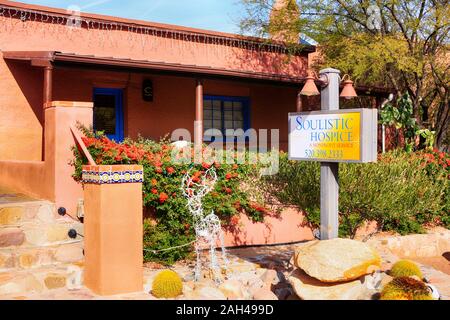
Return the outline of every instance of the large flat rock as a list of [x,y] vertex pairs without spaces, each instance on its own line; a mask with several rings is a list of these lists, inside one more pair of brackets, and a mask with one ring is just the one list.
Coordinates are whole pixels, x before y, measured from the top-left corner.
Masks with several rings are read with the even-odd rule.
[[381,265],[381,259],[378,253],[366,244],[358,241],[347,239],[332,239],[334,240],[314,241],[309,243],[296,249],[294,256],[294,262],[296,266],[304,271],[310,276],[315,278],[323,282],[330,282],[330,283],[354,280],[380,269]]
[[343,283],[325,283],[309,276],[301,270],[297,269],[289,279],[289,281],[298,297],[304,300],[355,300],[364,299],[366,294],[367,290],[360,280],[356,280]]

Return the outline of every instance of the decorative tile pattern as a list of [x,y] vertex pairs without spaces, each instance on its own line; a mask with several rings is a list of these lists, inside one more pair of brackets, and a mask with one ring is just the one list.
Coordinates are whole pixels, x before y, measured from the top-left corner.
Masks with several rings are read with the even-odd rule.
[[103,171],[99,170],[97,171],[83,170],[82,175],[82,179],[83,183],[92,184],[109,184],[132,183],[143,183],[143,171],[141,170],[133,171],[135,170],[121,171]]

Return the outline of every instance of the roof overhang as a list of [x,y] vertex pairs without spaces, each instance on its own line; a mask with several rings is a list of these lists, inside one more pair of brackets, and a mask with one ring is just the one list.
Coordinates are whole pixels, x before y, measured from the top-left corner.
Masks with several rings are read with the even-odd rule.
[[230,77],[237,78],[262,80],[289,83],[300,83],[304,82],[304,77],[294,77],[281,74],[243,71],[238,70],[222,69],[205,66],[180,64],[155,61],[126,59],[110,57],[101,57],[90,55],[83,55],[71,53],[65,53],[54,51],[3,51],[3,58],[7,60],[15,60],[30,61],[31,65],[36,66],[46,66],[48,63],[56,66],[71,64],[88,66],[93,67],[100,67],[134,69],[168,72],[180,74],[204,76]]
[[[41,67],[52,65],[56,66],[61,65],[65,66],[72,65],[79,67],[100,68],[109,68],[130,70],[137,70],[153,72],[159,72],[175,74],[182,76],[214,77],[229,78],[247,80],[254,80],[267,81],[295,85],[299,85],[305,82],[306,77],[295,77],[279,74],[242,71],[238,70],[221,69],[204,66],[180,64],[153,61],[128,59],[109,57],[101,57],[90,55],[83,55],[71,53],[65,53],[54,51],[2,51],[3,58],[7,60],[25,61],[29,61],[32,66]],[[354,88],[359,95],[378,96],[387,97],[390,93],[394,93],[393,89],[384,87],[359,85]]]

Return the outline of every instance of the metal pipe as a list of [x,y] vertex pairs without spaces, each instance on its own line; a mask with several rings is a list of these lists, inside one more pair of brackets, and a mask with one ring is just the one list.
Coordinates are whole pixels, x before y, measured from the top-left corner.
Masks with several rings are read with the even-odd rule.
[[194,135],[194,144],[196,148],[201,148],[203,143],[203,132],[204,134],[203,127],[203,85],[202,80],[197,80],[196,87],[196,105],[195,112]]
[[44,108],[48,108],[47,107],[52,101],[52,94],[53,74],[53,66],[48,66],[44,67],[44,73],[43,94],[43,98]]
[[[383,123],[382,128],[382,152],[383,154],[386,153],[386,127]],[[382,109],[389,103],[393,101],[394,97],[393,93],[392,95],[391,93],[388,98],[381,104],[380,110],[384,110]]]
[[303,101],[301,93],[301,89],[298,93],[297,97],[296,106],[296,112],[302,112],[303,110]]

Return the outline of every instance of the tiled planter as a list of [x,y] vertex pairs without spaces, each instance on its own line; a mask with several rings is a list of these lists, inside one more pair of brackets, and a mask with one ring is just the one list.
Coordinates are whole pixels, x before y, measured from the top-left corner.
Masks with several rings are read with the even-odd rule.
[[111,295],[132,292],[140,292],[143,288],[143,233],[142,210],[142,192],[143,170],[142,166],[130,165],[118,165],[114,166],[83,166],[85,214],[85,285],[97,294],[104,295]]

